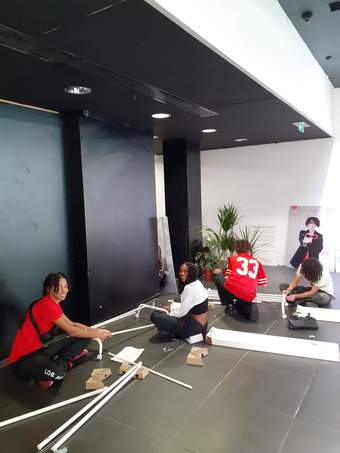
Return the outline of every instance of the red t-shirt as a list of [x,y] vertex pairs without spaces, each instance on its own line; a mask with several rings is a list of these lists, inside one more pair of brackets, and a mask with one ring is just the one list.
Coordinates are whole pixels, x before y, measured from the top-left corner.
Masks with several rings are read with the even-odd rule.
[[[16,362],[20,357],[25,356],[41,348],[42,344],[38,335],[30,320],[28,313],[25,316],[25,320],[21,328],[17,331],[8,360],[9,364]],[[42,334],[49,332],[54,326],[54,321],[60,318],[63,313],[63,311],[59,304],[52,300],[49,296],[45,296],[33,305],[32,312],[35,321],[39,329]]]
[[225,289],[234,295],[238,298],[248,302],[251,302],[256,296],[256,285],[266,286],[267,282],[267,278],[262,265],[259,261],[252,256],[246,253],[232,255],[228,260],[227,271],[227,277],[224,284]]

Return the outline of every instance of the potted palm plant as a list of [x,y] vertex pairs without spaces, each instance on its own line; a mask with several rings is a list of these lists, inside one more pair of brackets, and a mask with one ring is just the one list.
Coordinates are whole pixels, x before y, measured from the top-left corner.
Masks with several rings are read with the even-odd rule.
[[213,270],[218,266],[219,260],[218,255],[217,257],[213,248],[207,247],[203,247],[201,251],[197,252],[195,256],[195,262],[198,267],[200,275],[202,275],[205,281],[213,281]]
[[207,245],[211,249],[215,250],[215,254],[218,258],[218,263],[222,268],[224,267],[229,255],[234,252],[234,245],[236,238],[234,230],[236,225],[240,222],[241,218],[238,209],[232,204],[230,203],[218,209],[217,222],[219,227],[215,230],[208,227],[203,230],[206,237]]

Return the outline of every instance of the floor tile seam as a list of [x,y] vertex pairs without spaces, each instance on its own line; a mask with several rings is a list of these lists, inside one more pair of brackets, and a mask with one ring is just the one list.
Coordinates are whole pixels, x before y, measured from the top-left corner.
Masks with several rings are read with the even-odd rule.
[[197,411],[201,408],[210,397],[222,384],[230,375],[242,361],[243,357],[249,353],[249,351],[246,351],[243,355],[243,356],[239,358],[233,366],[221,379],[208,393],[206,396],[196,408],[190,413],[188,418],[190,418],[194,415],[195,415]]
[[274,415],[278,415],[290,418],[293,418],[293,414],[288,414],[272,408],[270,408],[261,404],[244,399],[238,398],[230,394],[229,399],[232,401],[237,402],[244,403],[255,408],[260,408]]
[[340,435],[340,427],[335,427],[335,426],[322,423],[319,422],[319,420],[313,418],[309,418],[302,415],[301,415],[293,419],[296,421],[298,420],[307,425],[309,424],[318,425],[316,426],[326,429],[324,430],[328,430],[336,434]]
[[317,369],[317,367],[312,374],[312,376],[311,376],[304,392],[301,398],[300,399],[297,409],[294,415],[294,419],[296,418],[299,412],[304,399],[308,391],[315,376]]
[[[182,426],[178,429],[173,432],[166,440],[166,442],[170,442],[181,430],[197,412],[208,399],[213,392],[221,385],[224,380],[238,364],[242,359],[244,357],[242,356],[231,369],[227,373],[208,393],[199,404],[188,416],[186,420]],[[248,351],[244,354],[246,354],[250,351]]]
[[286,433],[283,438],[279,448],[277,452],[278,453],[282,453],[284,447],[287,441],[289,435],[293,427],[294,422],[295,418],[293,417],[290,423]]
[[[232,395],[230,395],[227,401],[231,401],[233,402],[245,404],[254,408],[259,408],[269,414],[276,415],[290,419],[292,419],[290,425],[293,423],[294,419],[292,414],[287,414],[265,406],[252,402],[250,402],[244,399],[237,398]],[[197,412],[207,401],[215,390],[217,386],[215,386],[215,389],[211,392],[207,396],[199,405],[199,406],[192,411],[188,416],[186,420],[179,429],[175,430],[172,435],[166,438],[165,445],[174,440],[175,436],[182,431],[184,426],[188,424],[190,420]],[[177,443],[182,447],[185,447],[181,443]]]
[[138,434],[141,434],[144,438],[149,439],[158,443],[161,444],[164,439],[161,439],[156,437],[152,437],[148,435],[146,436],[143,431],[142,431],[134,426],[116,419],[117,418],[112,418],[106,415],[100,415],[99,418],[102,418],[108,421],[117,423],[118,424],[130,429],[134,432]]
[[[313,378],[316,371],[317,367],[313,368],[310,373],[305,373],[298,370],[291,370],[287,369],[281,370],[278,363],[276,367],[271,367],[267,366],[263,367],[255,361],[249,361],[246,357],[242,359],[242,365],[243,365],[248,368],[254,367],[258,370],[268,371],[273,370],[274,374],[285,374],[289,376],[287,377],[297,375],[302,377],[304,376],[309,380]],[[255,352],[257,351],[253,351],[249,350],[248,352]],[[265,352],[261,353],[264,354],[268,354]]]

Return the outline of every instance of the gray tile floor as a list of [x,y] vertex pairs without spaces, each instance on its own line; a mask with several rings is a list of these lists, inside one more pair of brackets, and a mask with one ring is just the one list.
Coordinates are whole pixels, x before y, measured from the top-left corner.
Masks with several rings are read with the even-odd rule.
[[[128,385],[76,434],[67,442],[67,451],[71,453],[145,452],[150,453],[204,453],[208,451],[214,453],[338,453],[340,449],[340,365],[321,361],[210,346],[203,368],[186,366],[185,359],[191,347],[184,342],[172,342],[165,344],[153,344],[148,341],[155,331],[149,330],[114,337],[104,345],[106,351],[117,352],[127,345],[146,348],[141,358],[145,365],[193,385],[192,392],[150,374],[144,381],[135,381]],[[118,364],[109,361],[108,355],[104,353],[103,361],[99,362],[89,360],[73,370],[60,386],[48,391],[26,389],[12,379],[6,366],[0,369],[0,416],[1,420],[83,393],[84,383],[94,367],[111,367],[113,374],[108,383],[117,378]],[[86,403],[82,402],[0,430],[1,451],[16,452],[36,452],[36,445]],[[216,327],[276,335],[308,338],[311,332],[295,333],[288,331],[286,322],[280,318],[280,304],[263,303],[259,306],[260,320],[255,324],[244,323],[226,316],[221,308],[210,309],[208,322]],[[278,293],[277,286],[282,281],[289,281],[293,274],[291,268],[267,268],[270,279],[269,293]],[[340,343],[340,325],[320,322],[320,329],[315,334],[318,339]],[[113,324],[109,327],[116,330],[145,324],[149,318],[145,311],[140,320],[129,318]],[[340,279],[337,274],[334,278],[340,299]],[[332,306],[337,308],[337,299]]]

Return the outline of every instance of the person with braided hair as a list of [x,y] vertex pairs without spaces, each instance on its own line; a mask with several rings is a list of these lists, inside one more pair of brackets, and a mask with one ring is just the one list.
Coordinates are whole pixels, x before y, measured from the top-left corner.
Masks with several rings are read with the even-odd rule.
[[207,330],[208,308],[208,295],[202,284],[198,279],[197,270],[194,264],[190,262],[185,262],[180,266],[179,279],[179,285],[180,302],[172,302],[171,306],[162,307],[168,311],[169,314],[155,310],[151,314],[151,320],[156,326],[159,333],[152,341],[168,341],[174,338],[184,339],[200,333],[205,336]]
[[[304,305],[305,304],[311,304],[320,307],[328,306],[334,296],[334,289],[332,279],[329,271],[322,265],[318,259],[314,258],[311,258],[306,260],[300,265],[294,278],[290,284],[280,284],[280,290],[287,295],[287,301],[292,303]],[[304,276],[311,286],[306,287],[298,285]]]
[[[9,366],[15,376],[19,379],[30,383],[34,383],[44,390],[52,386],[54,382],[62,380],[66,374],[78,361],[88,353],[86,348],[91,338],[98,338],[103,341],[112,336],[111,332],[105,329],[93,328],[70,320],[64,313],[59,303],[65,300],[70,288],[69,280],[62,272],[48,274],[43,283],[43,297],[30,305],[25,315],[21,326],[17,332],[8,359]],[[56,334],[57,327],[62,332],[66,333],[69,337],[58,339],[54,342],[50,342]]]

